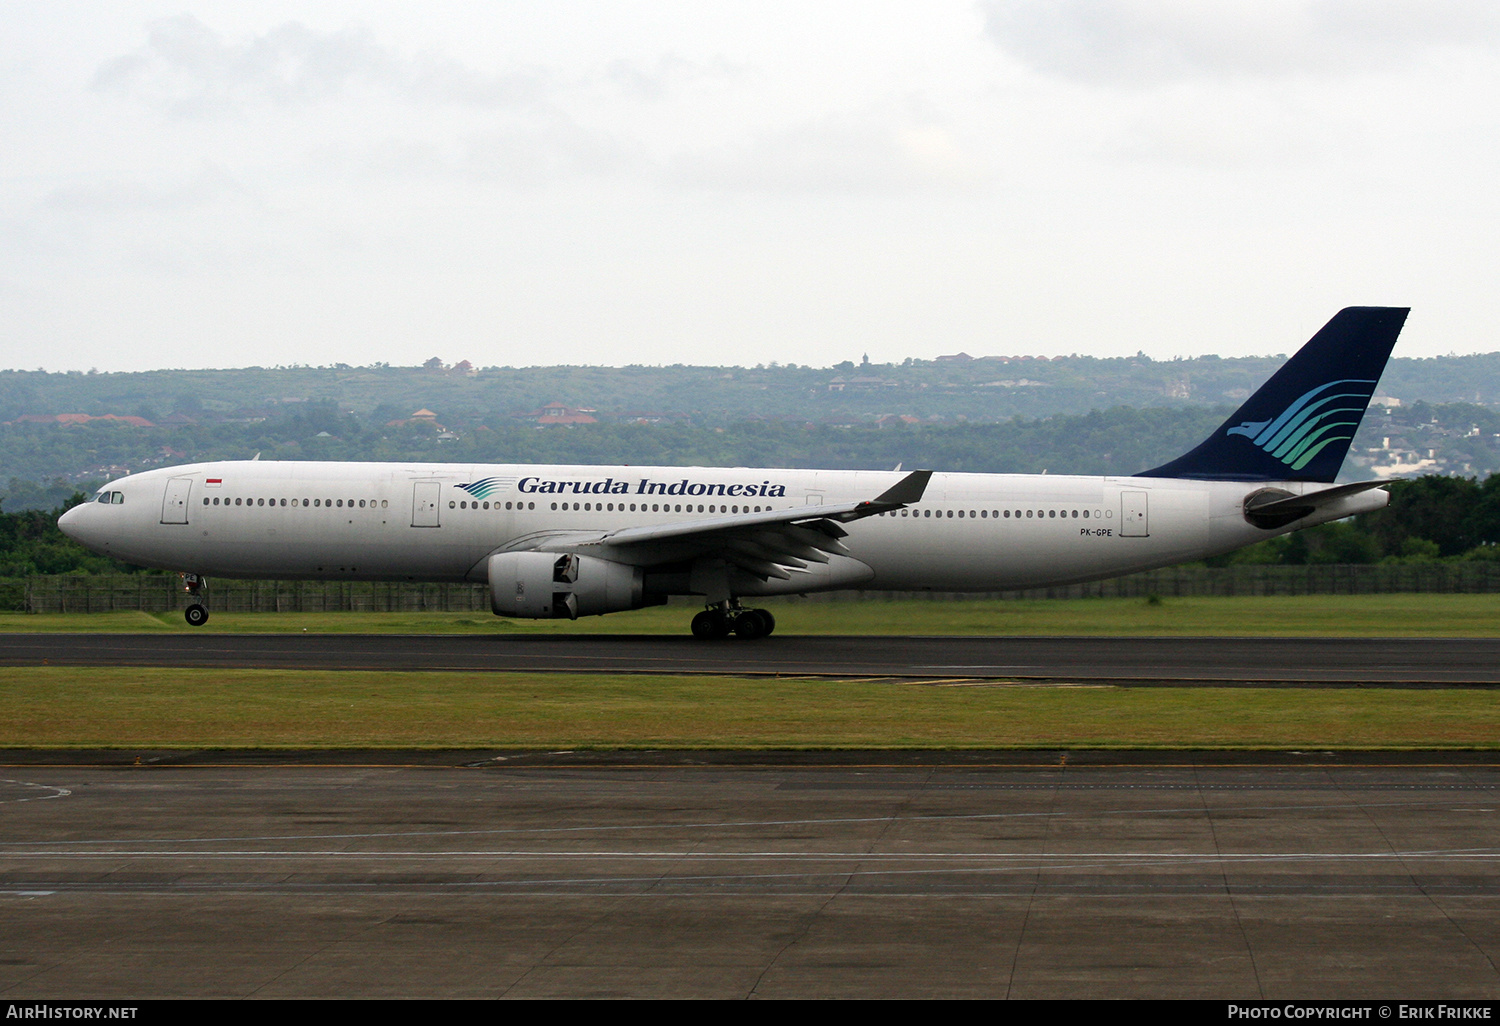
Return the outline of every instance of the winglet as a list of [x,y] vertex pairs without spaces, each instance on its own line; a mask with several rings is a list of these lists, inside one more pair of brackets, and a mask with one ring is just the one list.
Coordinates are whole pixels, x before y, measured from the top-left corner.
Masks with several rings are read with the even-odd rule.
[[895,485],[874,499],[860,503],[853,509],[846,512],[829,514],[825,519],[846,522],[895,510],[920,501],[933,473],[931,470],[918,470],[910,473]]
[[919,502],[922,498],[933,472],[929,470],[918,470],[910,473],[899,482],[872,501],[877,504],[906,505]]

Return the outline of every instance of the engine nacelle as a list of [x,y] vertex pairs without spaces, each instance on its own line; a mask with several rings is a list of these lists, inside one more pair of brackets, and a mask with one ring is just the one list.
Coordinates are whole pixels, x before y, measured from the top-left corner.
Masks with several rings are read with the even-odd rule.
[[636,609],[652,603],[645,598],[643,585],[644,575],[640,568],[597,558],[566,553],[515,552],[494,554],[489,558],[487,569],[494,614],[499,615],[532,618],[571,618]]

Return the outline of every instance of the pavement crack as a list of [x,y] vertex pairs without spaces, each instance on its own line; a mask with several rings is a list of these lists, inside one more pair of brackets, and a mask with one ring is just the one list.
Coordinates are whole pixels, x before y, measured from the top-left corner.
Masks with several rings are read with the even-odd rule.
[[1265,1001],[1266,993],[1254,947],[1233,888],[1229,879],[1229,861],[1224,858],[1225,852],[1219,839],[1213,809],[1208,805],[1206,789],[1200,775],[1200,767],[1195,765],[1192,771],[1194,781],[1213,844],[1214,855],[1219,867],[1220,878],[1232,913],[1252,969],[1258,998]]

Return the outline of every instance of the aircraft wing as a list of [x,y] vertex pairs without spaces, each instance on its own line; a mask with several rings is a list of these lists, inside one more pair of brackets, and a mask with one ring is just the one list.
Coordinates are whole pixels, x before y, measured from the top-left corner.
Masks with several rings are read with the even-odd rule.
[[791,579],[791,574],[806,569],[809,562],[827,563],[831,555],[849,555],[848,549],[838,540],[848,533],[839,525],[904,507],[921,500],[933,471],[921,470],[910,473],[891,488],[870,500],[789,508],[595,532],[559,532],[530,537],[523,548],[538,551],[593,551],[604,558],[643,566],[708,557],[718,558],[760,578]]

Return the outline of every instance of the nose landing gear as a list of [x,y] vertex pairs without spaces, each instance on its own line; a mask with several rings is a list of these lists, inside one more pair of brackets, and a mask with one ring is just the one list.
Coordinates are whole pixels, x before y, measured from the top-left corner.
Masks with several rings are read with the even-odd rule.
[[192,601],[184,610],[184,617],[189,626],[198,627],[203,625],[209,620],[209,612],[206,605],[206,580],[197,574],[187,573],[181,575],[183,579],[183,586]]
[[743,609],[736,605],[725,604],[700,611],[692,620],[691,629],[695,637],[705,639],[721,639],[733,634],[747,640],[768,637],[775,629],[775,617],[766,609]]

